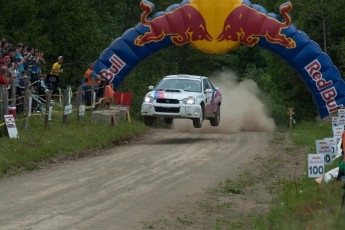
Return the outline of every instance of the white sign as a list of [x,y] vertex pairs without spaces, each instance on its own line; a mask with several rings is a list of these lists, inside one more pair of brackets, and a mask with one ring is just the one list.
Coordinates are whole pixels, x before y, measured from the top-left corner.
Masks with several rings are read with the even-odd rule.
[[85,114],[85,105],[80,105],[79,108],[79,116],[84,116]]
[[338,126],[344,126],[345,124],[345,117],[340,118],[339,116],[337,122],[338,120]]
[[338,109],[338,117],[341,118],[345,118],[345,109]]
[[332,145],[327,142],[328,141],[322,140],[316,140],[316,146],[317,154],[324,154],[324,158],[326,166],[327,165],[331,165],[333,162],[333,152]]
[[32,97],[29,97],[29,103],[28,114],[29,118],[31,116],[32,104]]
[[334,128],[338,126],[338,117],[333,116],[332,119],[332,130],[334,130]]
[[66,115],[72,113],[72,105],[67,105],[66,107],[65,105],[64,111],[64,115]]
[[317,178],[323,176],[324,172],[324,166],[325,164],[324,159],[324,155],[322,154],[308,154],[308,178]]
[[338,150],[337,146],[337,142],[336,138],[332,137],[334,138],[324,138],[325,141],[331,145],[332,149],[332,151],[333,157],[337,155]]
[[48,120],[51,121],[52,113],[53,107],[49,106],[48,116]]
[[14,138],[19,138],[18,132],[16,126],[15,121],[13,115],[14,114],[10,114],[8,115],[4,115],[4,117],[5,121],[9,136],[11,139]]
[[333,135],[336,139],[336,140],[338,144],[341,140],[342,135],[344,131],[344,126],[340,126],[333,128]]
[[96,91],[95,93],[94,91],[93,96],[92,108],[95,108],[96,104]]
[[324,181],[327,183],[331,181],[332,179],[336,179],[338,175],[339,171],[339,167],[337,167],[331,170],[326,173],[325,173],[324,177]]

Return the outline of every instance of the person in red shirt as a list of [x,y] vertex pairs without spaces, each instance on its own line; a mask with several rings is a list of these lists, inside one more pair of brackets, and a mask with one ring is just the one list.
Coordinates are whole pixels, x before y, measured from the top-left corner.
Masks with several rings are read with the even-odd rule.
[[15,76],[13,72],[9,72],[11,73],[11,77],[9,78],[5,78],[5,77],[8,72],[9,71],[7,66],[2,66],[0,69],[0,85],[6,85],[12,81],[14,78],[15,80]]

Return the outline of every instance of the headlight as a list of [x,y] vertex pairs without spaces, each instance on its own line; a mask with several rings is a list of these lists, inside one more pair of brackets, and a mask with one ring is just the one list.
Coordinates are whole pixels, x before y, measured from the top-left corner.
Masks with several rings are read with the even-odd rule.
[[145,96],[144,101],[144,102],[151,103],[152,103],[154,99],[152,99],[154,98],[150,96]]
[[188,97],[190,98],[183,99],[183,103],[186,104],[195,104],[195,98],[193,97]]

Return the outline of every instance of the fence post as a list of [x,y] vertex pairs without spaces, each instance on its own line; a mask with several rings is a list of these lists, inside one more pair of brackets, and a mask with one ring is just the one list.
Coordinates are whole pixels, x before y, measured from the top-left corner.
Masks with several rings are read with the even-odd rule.
[[26,130],[28,129],[28,125],[29,113],[30,105],[31,91],[29,90],[25,90],[25,94],[24,107],[23,111],[24,115],[23,125],[23,129]]
[[9,100],[8,95],[9,97],[8,92],[9,91],[4,91],[3,94],[3,115],[8,115],[8,108]]
[[49,126],[49,118],[50,106],[51,102],[52,90],[51,90],[47,92],[46,99],[46,107],[45,112],[46,110],[45,117],[45,128],[48,128]]
[[[6,116],[8,113],[8,102],[9,104],[8,95],[8,91],[4,91],[3,94],[3,100],[2,115],[3,119],[5,114]],[[7,131],[7,127],[5,126],[7,125],[3,126],[2,131],[4,133],[8,132]]]
[[92,108],[91,110],[92,112],[95,107],[95,102],[94,104],[95,98],[94,94],[95,90],[95,78],[92,78],[92,82],[91,95],[91,102]]
[[79,122],[82,121],[82,116],[80,114],[80,107],[83,103],[82,90],[82,86],[78,86],[77,93],[77,98],[78,114],[77,112],[78,116],[78,120]]
[[4,103],[3,98],[4,86],[2,85],[0,85],[0,101],[1,99],[0,106],[0,121],[4,120],[4,116],[3,111]]
[[67,125],[68,123],[68,114],[65,114],[65,108],[68,104],[68,90],[64,90],[63,101],[63,109],[64,113],[63,118],[63,124]]
[[11,105],[12,107],[16,107],[16,83],[13,79],[11,82],[11,99],[10,97]]

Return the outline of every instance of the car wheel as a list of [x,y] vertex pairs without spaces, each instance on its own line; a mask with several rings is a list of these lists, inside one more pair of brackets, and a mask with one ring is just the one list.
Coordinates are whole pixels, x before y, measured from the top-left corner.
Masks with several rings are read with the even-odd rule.
[[143,117],[144,121],[144,124],[147,126],[152,126],[154,122],[154,120],[155,118],[151,116],[145,116]]
[[196,128],[201,128],[204,118],[203,108],[201,108],[200,115],[200,117],[198,118],[194,118],[193,121],[193,127]]
[[211,126],[218,126],[220,122],[220,107],[219,105],[215,114],[215,117],[210,119],[210,122]]
[[173,118],[164,118],[163,121],[164,119],[164,123],[169,124],[169,125],[172,124],[173,120]]

